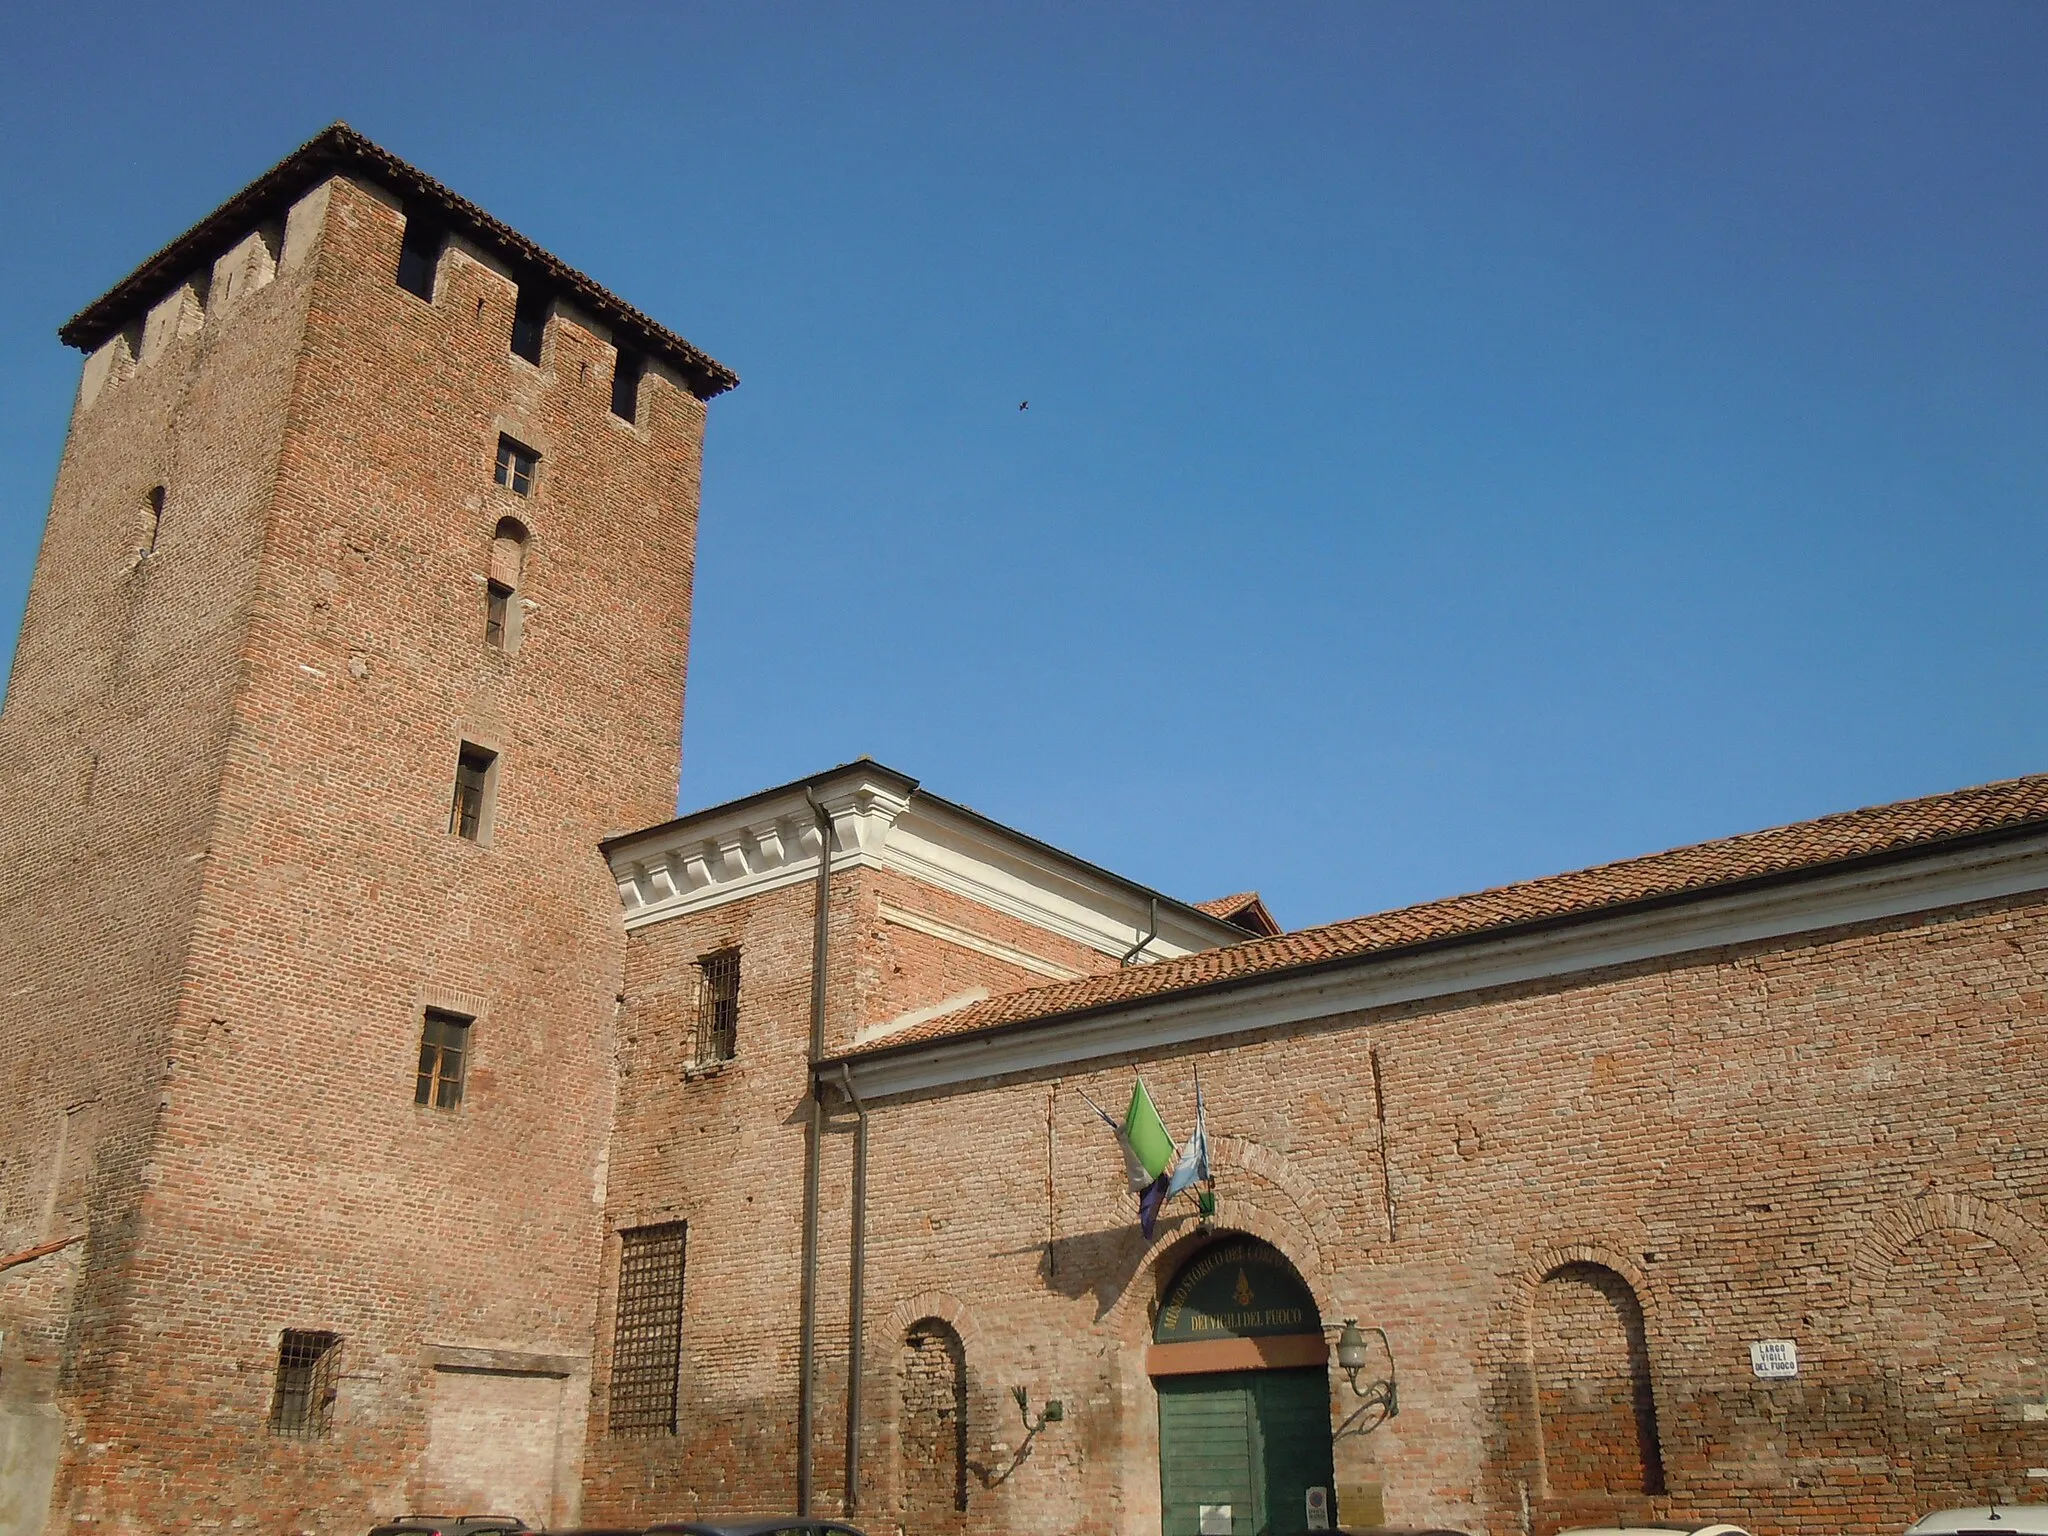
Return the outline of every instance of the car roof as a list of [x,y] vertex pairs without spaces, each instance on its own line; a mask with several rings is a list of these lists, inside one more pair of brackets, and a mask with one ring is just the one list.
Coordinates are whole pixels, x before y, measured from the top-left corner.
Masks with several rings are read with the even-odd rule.
[[1931,1512],[1909,1527],[1909,1536],[1930,1536],[1935,1533],[1951,1536],[1977,1532],[1996,1533],[2000,1536],[2029,1536],[2033,1533],[2048,1533],[2048,1505],[2004,1505],[1965,1507]]
[[1687,1536],[1749,1536],[1741,1526],[1724,1522],[1686,1522],[1662,1521],[1632,1525],[1576,1528],[1561,1532],[1558,1536],[1661,1536],[1665,1533],[1683,1533]]
[[859,1528],[842,1521],[814,1516],[781,1515],[761,1516],[718,1517],[652,1524],[646,1528],[648,1532],[680,1533],[684,1536],[765,1536],[778,1531],[805,1529],[844,1533],[848,1536],[864,1536]]

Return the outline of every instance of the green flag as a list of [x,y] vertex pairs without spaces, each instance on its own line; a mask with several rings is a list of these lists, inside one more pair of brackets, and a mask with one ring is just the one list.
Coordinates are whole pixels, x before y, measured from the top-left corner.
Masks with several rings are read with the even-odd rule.
[[1164,1173],[1174,1156],[1175,1146],[1142,1080],[1135,1080],[1132,1096],[1123,1127],[1124,1138],[1150,1178],[1156,1180]]

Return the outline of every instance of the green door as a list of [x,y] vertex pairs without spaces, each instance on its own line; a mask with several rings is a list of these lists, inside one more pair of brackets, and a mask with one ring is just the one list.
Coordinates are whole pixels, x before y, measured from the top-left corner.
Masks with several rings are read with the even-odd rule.
[[1292,1369],[1158,1378],[1163,1536],[1203,1536],[1203,1512],[1209,1512],[1209,1536],[1294,1536],[1307,1530],[1307,1494],[1312,1486],[1331,1492],[1333,1465],[1326,1368]]

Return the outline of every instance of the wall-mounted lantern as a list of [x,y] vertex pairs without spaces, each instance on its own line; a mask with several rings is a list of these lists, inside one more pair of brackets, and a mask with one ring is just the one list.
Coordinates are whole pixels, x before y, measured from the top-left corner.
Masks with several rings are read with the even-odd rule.
[[1012,1388],[1012,1395],[1024,1424],[1028,1437],[1037,1435],[1047,1424],[1062,1422],[1064,1417],[1063,1401],[1056,1399],[1049,1400],[1044,1403],[1037,1422],[1033,1423],[1028,1408],[1028,1390],[1020,1385]]
[[[1362,1328],[1355,1320],[1346,1318],[1338,1337],[1336,1347],[1337,1362],[1355,1395],[1363,1401],[1337,1429],[1333,1438],[1369,1432],[1398,1414],[1398,1395],[1394,1362],[1390,1343],[1384,1330],[1377,1327]],[[1386,1363],[1384,1376],[1361,1386],[1361,1377],[1371,1368],[1373,1353],[1367,1338],[1368,1334],[1377,1336]]]

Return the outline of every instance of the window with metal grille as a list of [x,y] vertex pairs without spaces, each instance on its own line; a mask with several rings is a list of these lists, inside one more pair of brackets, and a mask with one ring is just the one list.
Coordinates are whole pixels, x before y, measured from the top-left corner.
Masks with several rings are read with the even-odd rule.
[[541,362],[545,335],[551,304],[546,292],[534,286],[522,284],[517,292],[511,339],[511,353],[537,365]]
[[622,1236],[608,1419],[612,1434],[675,1433],[683,1315],[686,1224],[679,1222],[627,1230]]
[[522,496],[530,495],[537,468],[537,453],[507,436],[500,435],[495,462],[495,479],[497,484],[505,487]]
[[430,303],[434,298],[436,273],[445,238],[441,230],[419,217],[408,216],[404,232],[395,283],[402,289]]
[[729,949],[702,957],[699,961],[700,979],[696,1050],[696,1063],[705,1064],[730,1061],[736,1054],[741,974],[739,949]]
[[417,1077],[415,1105],[447,1109],[459,1108],[462,1095],[464,1065],[468,1051],[467,1034],[473,1022],[471,1018],[445,1010],[429,1008],[425,1011]]
[[460,749],[450,812],[449,831],[468,840],[481,840],[485,825],[487,800],[496,753],[464,742]]
[[287,1329],[281,1335],[269,1425],[272,1434],[303,1438],[325,1435],[330,1427],[333,1407],[338,1391],[340,1336],[334,1332]]

